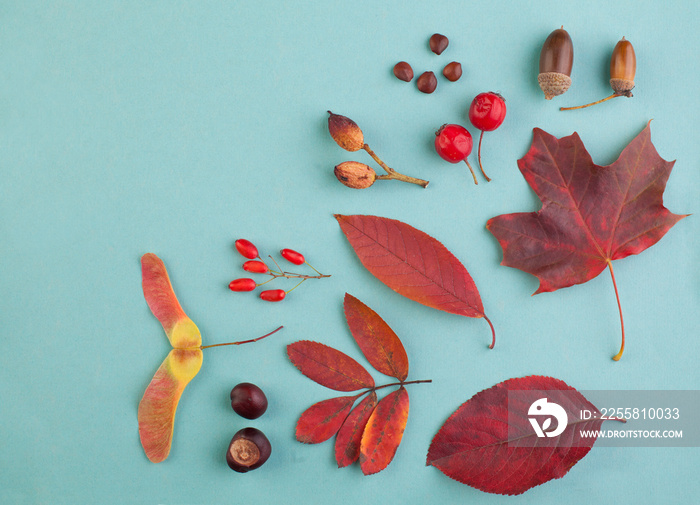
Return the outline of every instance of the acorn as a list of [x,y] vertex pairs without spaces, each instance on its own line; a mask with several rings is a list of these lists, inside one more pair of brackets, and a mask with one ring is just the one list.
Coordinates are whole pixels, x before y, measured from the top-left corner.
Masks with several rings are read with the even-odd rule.
[[375,181],[377,177],[376,173],[372,168],[365,164],[352,161],[346,161],[336,166],[334,172],[337,179],[346,186],[355,189],[364,189],[370,187]]
[[631,90],[635,87],[636,59],[635,53],[631,43],[623,37],[616,45],[612,53],[610,65],[610,84],[613,90],[613,94],[603,99],[580,106],[572,107],[560,108],[560,110],[573,110],[585,108],[601,103],[620,96],[633,97]]
[[634,79],[636,71],[636,56],[632,44],[623,37],[616,45],[613,51],[610,66],[610,76],[611,74],[610,84],[615,94],[629,97],[633,96],[631,92],[635,85]]
[[567,31],[562,28],[553,31],[547,38],[544,43],[540,54],[538,82],[547,100],[551,100],[555,96],[561,95],[568,90],[572,82],[570,77],[573,64],[573,43]]

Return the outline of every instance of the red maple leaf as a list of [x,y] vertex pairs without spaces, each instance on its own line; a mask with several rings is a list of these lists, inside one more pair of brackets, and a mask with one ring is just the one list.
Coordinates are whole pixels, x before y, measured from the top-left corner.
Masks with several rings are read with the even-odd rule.
[[613,359],[619,360],[624,350],[624,322],[611,261],[640,253],[660,240],[673,225],[685,216],[671,213],[663,204],[663,193],[674,162],[662,160],[651,141],[649,123],[632,141],[613,164],[603,167],[594,164],[577,133],[558,139],[536,128],[531,148],[517,163],[523,175],[543,203],[541,211],[501,215],[488,220],[487,227],[498,240],[503,250],[503,265],[514,267],[537,276],[541,283],[535,294],[583,283],[597,276],[607,267],[611,273],[620,312],[622,335],[621,349]]

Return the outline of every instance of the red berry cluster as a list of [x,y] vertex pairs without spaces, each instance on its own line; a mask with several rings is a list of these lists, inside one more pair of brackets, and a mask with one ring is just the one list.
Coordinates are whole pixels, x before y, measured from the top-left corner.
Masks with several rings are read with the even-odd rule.
[[[503,122],[506,114],[505,100],[499,93],[487,92],[476,96],[470,106],[468,114],[472,125],[481,131],[478,149],[478,160],[480,170],[487,181],[492,180],[485,174],[481,161],[481,144],[484,132],[496,130]],[[438,154],[445,160],[452,163],[465,162],[471,172],[475,184],[478,184],[475,174],[467,159],[471,153],[473,144],[472,137],[468,130],[460,125],[454,124],[445,124],[436,132],[435,147]]]
[[277,278],[299,279],[298,284],[289,290],[275,289],[264,290],[260,292],[260,298],[265,301],[276,302],[283,300],[287,294],[304,282],[309,279],[317,279],[331,276],[322,274],[306,262],[305,257],[300,253],[291,249],[282,249],[279,254],[289,262],[297,266],[305,264],[313,270],[318,275],[311,275],[301,274],[284,271],[273,258],[269,255],[277,270],[271,268],[261,259],[257,247],[249,241],[244,239],[238,239],[235,243],[236,250],[244,257],[249,259],[241,266],[246,272],[269,275],[270,279],[258,284],[253,278],[239,278],[230,282],[229,287],[232,291],[240,292],[251,291]]

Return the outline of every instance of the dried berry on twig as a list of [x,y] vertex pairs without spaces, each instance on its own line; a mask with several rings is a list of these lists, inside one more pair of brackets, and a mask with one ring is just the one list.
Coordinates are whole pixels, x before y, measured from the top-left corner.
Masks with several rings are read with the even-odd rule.
[[[378,176],[373,179],[390,180],[397,180],[427,187],[428,181],[404,175],[385,164],[364,141],[363,133],[357,124],[349,118],[329,112],[328,125],[330,134],[339,146],[348,151],[363,149],[386,171],[388,175]],[[371,186],[374,181],[367,170],[369,166],[349,163],[336,166],[335,173],[340,182],[350,187],[358,189]]]

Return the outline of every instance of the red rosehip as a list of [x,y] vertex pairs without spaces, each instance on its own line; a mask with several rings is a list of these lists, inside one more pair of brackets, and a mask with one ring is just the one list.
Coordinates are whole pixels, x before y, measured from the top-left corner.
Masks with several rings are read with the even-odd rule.
[[304,256],[300,253],[290,249],[284,249],[280,251],[281,256],[290,262],[296,265],[301,265],[306,262]]
[[473,143],[471,134],[462,126],[455,124],[444,124],[435,134],[435,149],[439,156],[450,163],[458,163],[462,161],[466,163],[470,170],[474,179],[474,183],[478,184],[476,177],[467,159],[472,149]]
[[462,126],[454,124],[445,124],[436,133],[435,144],[435,148],[438,154],[445,160],[452,163],[457,163],[466,159],[471,152],[473,143],[471,134]]
[[469,119],[476,128],[482,131],[492,131],[498,128],[504,121],[506,114],[506,106],[505,101],[501,95],[493,92],[481,93],[474,98],[469,109]]
[[506,108],[505,101],[501,95],[493,92],[487,92],[481,93],[474,98],[469,109],[469,118],[472,123],[477,129],[481,130],[478,149],[478,158],[480,170],[486,179],[490,182],[490,178],[485,173],[481,161],[481,147],[484,131],[492,131],[498,128],[504,121],[506,114]]
[[247,278],[239,278],[231,281],[229,285],[229,289],[233,291],[240,292],[253,291],[257,285],[253,279]]
[[266,264],[261,261],[246,261],[243,265],[243,269],[248,272],[257,273],[268,273],[269,269]]
[[272,302],[277,302],[283,300],[286,296],[286,292],[281,289],[274,289],[272,290],[268,290],[260,292],[260,298],[265,301]]
[[254,259],[258,257],[258,251],[255,245],[249,241],[244,239],[239,239],[235,241],[235,246],[239,253],[246,258],[250,259]]

